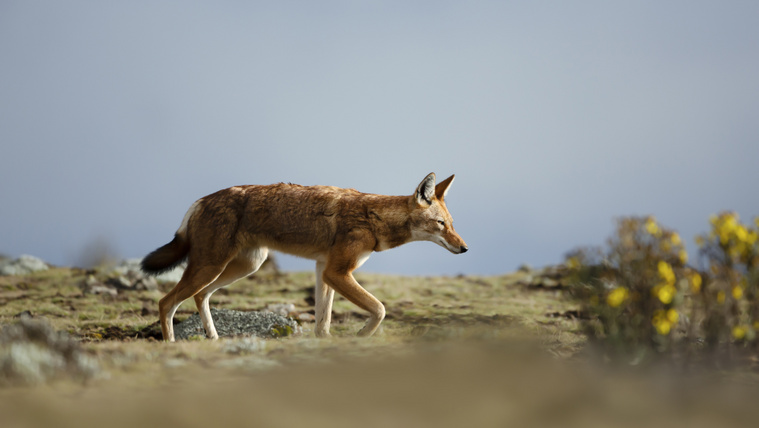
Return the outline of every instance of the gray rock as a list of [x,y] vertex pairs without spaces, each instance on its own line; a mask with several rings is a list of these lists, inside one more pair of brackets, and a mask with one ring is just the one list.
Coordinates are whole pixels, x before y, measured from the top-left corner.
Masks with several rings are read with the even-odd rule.
[[7,259],[0,261],[0,275],[24,275],[35,272],[42,271],[49,269],[48,264],[36,257],[29,255],[22,255],[16,259]]
[[283,316],[287,316],[291,313],[295,313],[295,308],[294,304],[290,303],[280,303],[276,304],[271,304],[267,305],[265,311],[274,313]]
[[18,323],[5,326],[0,333],[0,384],[13,385],[31,385],[40,384],[60,378],[67,377],[85,381],[101,374],[100,368],[96,360],[84,353],[77,342],[73,340],[64,332],[57,332],[44,320],[28,318],[21,318]]
[[[140,259],[132,259],[123,261],[106,273],[109,277],[102,282],[98,282],[95,278],[88,278],[86,282],[79,285],[85,293],[100,294],[106,293],[106,289],[110,289],[114,291],[135,291],[158,290],[158,281],[154,277],[146,275],[140,268]],[[116,293],[107,293],[111,295]]]
[[114,288],[122,290],[130,290],[134,289],[133,283],[129,279],[124,276],[118,276],[116,277],[112,277],[105,280],[105,284]]
[[99,281],[94,275],[89,275],[77,285],[82,290],[83,294],[105,294],[115,296],[118,294],[118,290],[115,288]]
[[[248,312],[211,308],[211,314],[219,337],[242,336],[254,336],[264,338],[273,338],[287,336],[293,334],[298,334],[302,332],[300,325],[292,319],[270,312]],[[199,314],[195,313],[188,319],[174,326],[175,335],[176,339],[187,339],[195,336],[206,337],[205,331],[202,325]]]
[[298,316],[298,320],[302,322],[306,322],[310,323],[311,322],[315,322],[315,316],[316,315],[305,312],[304,313],[300,313]]
[[154,277],[147,276],[136,280],[133,284],[134,289],[139,291],[146,290],[158,290],[158,283]]

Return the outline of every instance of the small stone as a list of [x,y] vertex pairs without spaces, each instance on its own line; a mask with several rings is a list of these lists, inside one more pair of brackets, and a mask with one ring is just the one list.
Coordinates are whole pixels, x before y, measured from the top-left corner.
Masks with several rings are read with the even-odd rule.
[[305,312],[298,315],[298,320],[299,320],[303,322],[315,322],[315,316],[316,315]]
[[158,290],[158,284],[154,277],[144,277],[135,281],[133,285],[133,289],[140,291],[149,291]]
[[108,278],[105,282],[105,284],[122,290],[130,290],[134,289],[132,282],[124,276],[117,276],[119,277]]
[[288,316],[290,313],[295,312],[295,308],[294,304],[290,303],[284,303],[280,304],[268,304],[265,310],[282,316]]
[[118,290],[108,287],[104,285],[94,285],[89,288],[86,292],[90,294],[101,294],[114,296],[114,297],[118,295]]

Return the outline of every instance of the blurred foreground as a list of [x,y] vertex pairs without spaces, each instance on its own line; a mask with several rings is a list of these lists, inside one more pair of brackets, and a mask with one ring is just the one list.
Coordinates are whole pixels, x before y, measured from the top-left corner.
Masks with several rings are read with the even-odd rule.
[[350,356],[352,348],[366,346],[353,339],[331,339],[326,346],[337,348],[331,362],[290,364],[267,370],[226,369],[194,365],[187,367],[165,367],[157,379],[147,380],[141,373],[126,373],[88,386],[74,385],[0,390],[0,421],[3,427],[55,426],[60,427],[208,426],[337,427],[367,426],[372,427],[427,426],[462,427],[544,426],[581,427],[639,426],[702,427],[755,426],[759,412],[753,404],[757,391],[756,384],[705,376],[687,378],[652,372],[633,376],[618,372],[613,374],[582,363],[551,360],[534,345],[520,340],[422,344],[389,356]]

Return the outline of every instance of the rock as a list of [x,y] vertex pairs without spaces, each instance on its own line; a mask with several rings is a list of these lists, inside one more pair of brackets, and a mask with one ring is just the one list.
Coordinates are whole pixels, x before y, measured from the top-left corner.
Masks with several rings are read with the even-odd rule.
[[271,312],[283,316],[287,316],[291,313],[295,312],[295,308],[294,304],[290,303],[282,303],[278,304],[271,304],[267,305],[265,311]]
[[138,279],[134,282],[133,287],[135,290],[142,291],[149,290],[147,291],[158,290],[158,283],[154,277],[145,277]]
[[49,269],[48,264],[36,257],[28,255],[22,255],[16,259],[7,259],[0,261],[0,275],[24,275],[35,272],[42,271]]
[[99,281],[94,275],[90,274],[83,280],[78,284],[80,289],[82,290],[83,294],[104,294],[114,296],[118,295],[118,290],[106,284]]
[[[302,330],[298,323],[292,319],[270,312],[248,312],[211,308],[211,314],[219,337],[240,336],[255,336],[265,338],[283,337],[293,334],[299,334]],[[176,339],[187,339],[194,336],[206,337],[205,331],[202,325],[199,314],[195,313],[186,320],[174,326],[175,335]]]
[[298,315],[298,320],[302,322],[315,322],[315,315],[307,312],[305,312]]
[[87,355],[81,348],[78,342],[72,339],[64,332],[57,332],[44,320],[25,318],[21,318],[18,323],[6,326],[0,332],[0,384],[13,385],[31,385],[40,384],[64,377],[85,381],[99,375],[101,370],[96,360]]
[[134,289],[132,282],[124,276],[119,276],[117,277],[112,277],[105,280],[105,285],[113,287],[117,289],[124,290],[130,290]]
[[79,284],[84,293],[95,294],[105,294],[116,295],[120,291],[135,291],[158,290],[158,283],[155,278],[144,274],[139,268],[139,260],[132,260],[123,262],[107,273],[110,277],[101,282],[94,275],[94,271],[89,274],[88,277]]
[[100,294],[109,295],[114,297],[118,295],[118,290],[102,285],[94,285],[87,290],[87,293],[92,294]]

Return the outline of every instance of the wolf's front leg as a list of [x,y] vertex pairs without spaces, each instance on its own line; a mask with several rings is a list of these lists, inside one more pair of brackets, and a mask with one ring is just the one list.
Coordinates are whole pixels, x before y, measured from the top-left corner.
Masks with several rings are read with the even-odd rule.
[[342,272],[331,270],[328,266],[325,270],[324,279],[328,284],[348,300],[370,313],[370,317],[366,324],[358,333],[359,336],[370,336],[375,333],[385,316],[385,309],[383,304],[375,297],[368,292],[356,281],[351,272]]
[[316,320],[315,333],[315,337],[326,337],[330,336],[329,330],[330,328],[332,307],[334,295],[334,289],[329,286],[323,279],[323,275],[326,264],[325,262],[316,262],[315,305],[315,316]]

